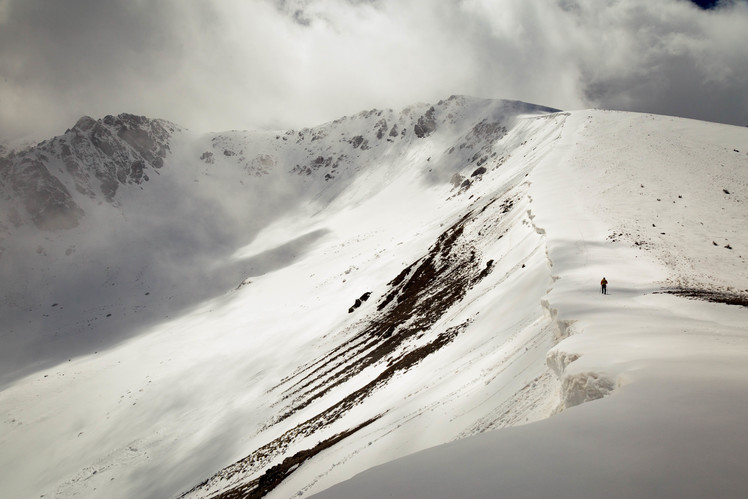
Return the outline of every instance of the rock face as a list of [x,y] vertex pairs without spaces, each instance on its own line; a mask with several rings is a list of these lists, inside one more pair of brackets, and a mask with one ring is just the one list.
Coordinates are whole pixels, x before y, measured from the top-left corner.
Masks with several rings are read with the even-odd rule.
[[432,105],[425,114],[420,117],[414,127],[414,132],[418,138],[423,138],[429,136],[436,128],[435,109]]
[[[22,205],[33,223],[36,227],[45,230],[66,229],[78,226],[78,221],[83,215],[83,211],[73,200],[69,192],[58,178],[52,175],[41,160],[31,157],[24,157],[16,164],[5,158],[0,159],[0,175],[16,195],[20,197]],[[17,208],[10,211],[13,217],[11,221],[15,226],[22,223]]]
[[138,184],[149,180],[149,171],[160,169],[169,150],[169,138],[176,129],[171,123],[128,114],[123,114],[98,120],[85,116],[63,135],[19,152],[3,152],[4,156],[0,158],[0,201],[5,209],[0,222],[1,226],[18,226],[30,223],[42,230],[68,229],[77,226],[84,212],[71,193],[72,189],[93,199],[100,197],[108,203],[115,203],[117,190],[122,184]]
[[[248,132],[231,132],[215,134],[196,159],[210,171],[237,167],[253,177],[265,177],[274,174],[296,173],[310,182],[338,183],[340,188],[365,164],[378,162],[391,153],[393,147],[403,147],[415,141],[435,154],[427,158],[428,168],[441,172],[448,163],[458,169],[470,164],[482,172],[498,167],[504,159],[494,147],[507,132],[507,124],[520,112],[547,112],[555,110],[509,101],[489,101],[461,96],[453,96],[434,104],[416,104],[400,111],[372,109],[316,127],[275,133],[267,138]],[[86,208],[91,210],[89,201],[123,207],[124,197],[119,193],[125,185],[142,185],[164,166],[177,125],[127,113],[96,120],[86,115],[64,134],[21,151],[10,151],[0,146],[0,243],[15,228],[29,225],[46,231],[69,229],[78,226]],[[467,190],[472,181],[462,179],[458,185]],[[471,121],[478,110],[483,119],[476,123]],[[440,140],[449,145],[444,151],[436,147]]]
[[116,117],[107,115],[103,120],[96,121],[87,116],[80,119],[76,124],[59,142],[61,156],[67,170],[76,180],[76,187],[81,193],[92,194],[88,174],[92,173],[99,182],[99,190],[108,202],[112,202],[120,184],[131,183],[139,184],[149,180],[148,169],[160,169],[169,150],[168,139],[176,127],[160,120],[150,120],[144,117],[127,114],[122,114]]

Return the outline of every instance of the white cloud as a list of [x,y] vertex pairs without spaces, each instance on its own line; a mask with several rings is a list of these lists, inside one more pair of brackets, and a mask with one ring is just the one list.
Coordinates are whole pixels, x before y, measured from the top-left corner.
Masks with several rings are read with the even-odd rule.
[[76,0],[63,3],[46,0],[3,0],[0,4],[0,98],[0,137],[10,138],[27,133],[39,138],[62,132],[84,114],[95,116],[128,112],[169,119],[188,127],[211,130],[308,126],[373,107],[397,107],[416,101],[438,100],[454,93],[522,100],[561,108],[602,107],[670,114],[748,125],[748,7],[745,1],[732,2],[717,10],[703,11],[684,0],[559,0],[555,2],[528,0],[467,0],[437,3],[425,0],[227,0],[215,4],[195,0],[144,2]]

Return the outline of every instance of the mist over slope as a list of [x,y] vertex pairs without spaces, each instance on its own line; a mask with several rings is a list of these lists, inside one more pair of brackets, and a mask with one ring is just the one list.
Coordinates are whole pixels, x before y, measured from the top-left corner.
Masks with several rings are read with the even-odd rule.
[[[2,316],[2,448],[3,492],[13,496],[35,495],[109,497],[305,495],[321,491],[365,469],[426,448],[503,427],[533,422],[593,400],[653,378],[666,352],[688,357],[726,338],[732,347],[745,345],[744,308],[690,301],[667,292],[742,302],[746,294],[744,208],[748,194],[744,129],[662,117],[598,111],[564,113],[523,103],[452,97],[436,104],[412,106],[401,111],[372,110],[306,130],[196,134],[167,122],[128,115],[81,120],[65,135],[2,157]],[[716,349],[702,372],[717,380],[727,351]],[[601,302],[597,283],[606,274],[612,293]],[[731,358],[733,373],[742,374],[739,354]],[[695,332],[686,338],[667,336],[671,330]],[[647,413],[641,398],[630,409]],[[667,326],[652,335],[650,325]]]
[[[65,134],[23,151],[14,151],[0,159],[0,214],[0,268],[3,278],[0,293],[4,325],[0,380],[80,354],[94,352],[134,335],[143,328],[237,286],[244,279],[288,264],[288,253],[302,251],[321,233],[300,233],[273,252],[248,258],[230,258],[235,251],[251,242],[263,228],[291,212],[321,210],[376,164],[378,170],[401,168],[401,155],[435,154],[428,182],[446,182],[460,165],[475,165],[497,157],[491,142],[502,136],[517,113],[544,109],[518,103],[485,104],[482,100],[456,97],[433,106],[417,104],[400,112],[371,110],[311,129],[270,132],[228,132],[198,136],[165,121],[127,115],[94,120],[85,116]],[[358,194],[364,198],[390,182],[386,174]],[[454,149],[445,161],[438,161],[448,142]]]

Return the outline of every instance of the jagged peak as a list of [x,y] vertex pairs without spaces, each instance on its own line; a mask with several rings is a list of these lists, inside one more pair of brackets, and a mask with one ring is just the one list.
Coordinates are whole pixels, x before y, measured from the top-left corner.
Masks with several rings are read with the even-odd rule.
[[89,116],[85,115],[78,120],[74,126],[74,128],[81,131],[85,131],[89,130],[96,124],[96,120],[95,120]]
[[87,115],[82,116],[71,129],[66,130],[66,134],[73,132],[83,133],[99,129],[103,127],[109,128],[115,131],[135,128],[144,129],[153,128],[155,126],[162,128],[168,133],[172,133],[183,128],[172,122],[158,118],[149,118],[145,116],[128,113],[121,113],[117,115],[107,115],[99,119],[95,119]]

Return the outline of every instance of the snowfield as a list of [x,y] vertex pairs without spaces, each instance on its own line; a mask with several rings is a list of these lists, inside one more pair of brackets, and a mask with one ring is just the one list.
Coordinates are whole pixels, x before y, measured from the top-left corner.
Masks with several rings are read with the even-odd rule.
[[[0,496],[5,497],[380,497],[738,497],[748,491],[748,248],[748,129],[661,116],[593,110],[562,112],[519,103],[454,97],[440,103],[393,111],[369,111],[315,128],[288,132],[235,132],[202,136],[174,129],[164,167],[145,185],[123,185],[113,206],[82,200],[81,226],[64,231],[9,233],[0,261],[7,283],[17,278],[13,266],[38,276],[24,293],[3,287],[3,313],[14,320],[0,332],[5,351],[0,381]],[[607,296],[599,292],[603,275],[609,282]]]
[[[560,408],[573,408],[534,424],[475,436],[432,449],[372,469],[321,493],[320,497],[670,497],[741,497],[748,491],[748,433],[744,430],[748,407],[748,316],[746,305],[748,274],[744,261],[746,239],[748,159],[738,145],[748,143],[745,129],[665,117],[596,111],[570,112],[559,140],[529,176],[533,224],[542,229],[554,284],[543,299],[568,336],[548,352],[547,361],[560,379]],[[741,306],[690,300],[662,292],[679,289],[721,290],[743,302]],[[606,297],[595,284],[603,274],[611,283]]]

